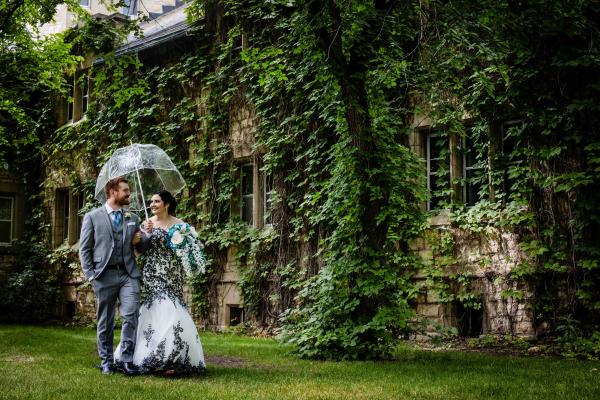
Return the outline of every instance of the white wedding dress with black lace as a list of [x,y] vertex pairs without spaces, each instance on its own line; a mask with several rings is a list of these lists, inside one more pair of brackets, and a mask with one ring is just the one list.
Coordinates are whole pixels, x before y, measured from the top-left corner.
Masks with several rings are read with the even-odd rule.
[[[153,228],[150,245],[145,254],[145,263],[143,269],[144,298],[140,308],[135,351],[133,357],[133,362],[139,369],[141,373],[158,373],[172,370],[177,374],[199,373],[204,371],[205,365],[203,350],[197,330],[183,297],[183,286],[185,276],[198,271],[204,272],[205,261],[201,246],[194,228],[184,222],[173,226],[167,231],[160,228]],[[119,363],[120,347],[116,347],[115,362]]]

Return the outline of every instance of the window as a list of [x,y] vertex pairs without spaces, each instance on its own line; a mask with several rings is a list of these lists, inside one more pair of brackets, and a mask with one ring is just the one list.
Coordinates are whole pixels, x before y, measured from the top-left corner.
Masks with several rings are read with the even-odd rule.
[[78,193],[69,188],[61,188],[56,190],[55,205],[55,214],[53,226],[53,240],[54,246],[61,246],[66,240],[68,244],[74,244],[79,239],[84,216],[80,211],[84,208],[86,196],[84,192]]
[[55,219],[54,226],[55,224],[54,242],[55,246],[58,246],[68,239],[70,218],[69,212],[70,206],[69,189],[64,188],[56,190],[55,215]]
[[81,212],[85,204],[85,194],[81,193],[77,195],[77,217],[78,225],[77,236],[79,239],[84,216]]
[[79,0],[79,5],[83,7],[89,7],[90,5],[90,0]]
[[484,165],[485,159],[484,161],[480,155],[481,153],[474,140],[474,133],[473,129],[467,129],[466,135],[463,141],[463,156],[462,160],[464,185],[463,186],[463,200],[466,206],[474,206],[480,199],[480,194],[484,186],[486,178]]
[[137,0],[124,0],[123,3],[124,5],[122,9],[122,13],[126,15],[136,15],[137,13]]
[[229,305],[230,318],[229,319],[229,326],[235,326],[239,325],[243,322],[244,316],[243,308],[238,305]]
[[483,331],[484,310],[482,306],[478,309],[465,306],[461,301],[454,301],[453,303],[455,315],[456,317],[459,336],[464,337],[479,337]]
[[0,196],[0,245],[11,245],[13,238],[14,220],[14,216],[15,198],[12,196]]
[[81,100],[81,114],[82,116],[87,112],[89,99],[89,76],[86,72],[81,76],[80,80]]
[[503,190],[507,197],[518,191],[518,185],[522,177],[526,172],[523,165],[523,155],[521,151],[522,147],[521,138],[521,134],[524,129],[524,125],[523,121],[510,121],[502,124],[501,129],[502,140],[501,145],[502,161],[504,169],[503,184]]
[[447,201],[450,188],[450,179],[449,146],[447,137],[438,132],[427,132],[426,137],[427,182],[427,186],[430,193],[430,199],[426,208],[430,211],[439,209],[444,201]]
[[69,82],[69,94],[67,100],[67,122],[71,122],[73,121],[74,113],[74,81]]
[[244,165],[241,169],[241,175],[240,180],[241,184],[240,191],[240,216],[242,221],[246,222],[250,225],[254,224],[253,223],[253,202],[254,198],[253,193],[253,185],[254,181],[253,176],[253,165]]
[[263,211],[264,225],[272,225],[272,220],[271,210],[273,183],[273,178],[271,174],[265,174],[263,181]]
[[69,228],[70,214],[69,212],[70,202],[68,190],[60,194],[64,197],[61,202],[63,207],[62,214],[62,239],[63,241],[68,239]]

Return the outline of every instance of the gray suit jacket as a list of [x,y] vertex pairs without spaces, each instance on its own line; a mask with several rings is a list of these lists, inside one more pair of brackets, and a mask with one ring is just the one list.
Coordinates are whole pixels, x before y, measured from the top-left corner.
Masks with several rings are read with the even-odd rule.
[[[80,242],[79,257],[86,280],[94,279],[100,275],[110,260],[114,245],[112,226],[112,222],[105,207],[101,206],[85,214],[82,225],[80,237]],[[132,242],[133,236],[138,229],[140,224],[140,220],[138,216],[130,212],[128,218],[123,218],[123,254],[125,267],[131,278],[140,278],[141,274],[136,264]],[[139,252],[143,252],[148,246],[149,238],[142,234],[142,241],[135,247]]]

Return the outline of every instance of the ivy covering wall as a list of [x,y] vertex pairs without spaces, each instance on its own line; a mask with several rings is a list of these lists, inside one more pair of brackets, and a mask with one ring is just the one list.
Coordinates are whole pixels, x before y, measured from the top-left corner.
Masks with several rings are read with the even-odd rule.
[[[600,156],[597,101],[599,88],[598,3],[593,1],[534,1],[518,3],[505,1],[404,2],[400,1],[194,1],[190,7],[193,32],[185,47],[174,47],[167,57],[113,56],[113,28],[97,21],[75,34],[79,51],[92,50],[105,61],[93,69],[95,99],[84,120],[44,136],[43,158],[47,169],[68,171],[76,186],[89,191],[99,167],[115,148],[134,142],[153,142],[170,153],[188,183],[181,217],[199,228],[210,258],[208,273],[192,282],[196,310],[208,315],[229,249],[234,247],[241,262],[241,289],[246,307],[258,323],[277,327],[281,339],[292,344],[300,356],[322,358],[364,358],[388,356],[398,336],[409,330],[418,289],[412,277],[424,267],[407,245],[427,228],[425,164],[408,146],[415,114],[426,116],[448,150],[456,143],[472,153],[473,176],[452,177],[441,171],[433,197],[452,211],[451,221],[457,227],[481,232],[486,226],[509,227],[523,236],[523,247],[535,260],[515,268],[510,279],[526,281],[535,286],[535,318],[546,333],[591,337],[598,330],[600,301],[597,293],[599,270],[598,220]],[[229,145],[230,112],[240,105],[251,107],[256,117],[254,161],[273,179],[272,230],[253,229],[229,211],[236,198],[240,166]],[[475,207],[466,207],[458,189],[469,183],[475,188]],[[474,299],[467,293],[460,294],[467,304]]]

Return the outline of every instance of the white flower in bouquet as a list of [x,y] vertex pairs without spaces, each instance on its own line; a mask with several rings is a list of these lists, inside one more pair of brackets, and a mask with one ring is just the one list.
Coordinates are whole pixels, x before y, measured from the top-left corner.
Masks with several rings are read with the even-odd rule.
[[172,244],[177,245],[181,244],[183,242],[184,238],[181,234],[181,233],[177,231],[175,232],[174,232],[171,238],[171,240]]
[[198,234],[194,227],[192,226],[190,229],[191,235],[195,238],[199,237],[198,236]]

